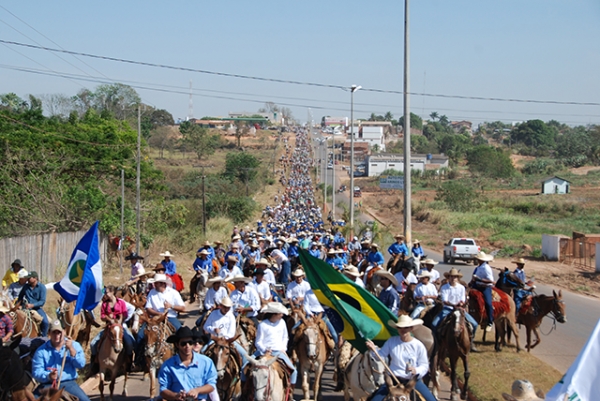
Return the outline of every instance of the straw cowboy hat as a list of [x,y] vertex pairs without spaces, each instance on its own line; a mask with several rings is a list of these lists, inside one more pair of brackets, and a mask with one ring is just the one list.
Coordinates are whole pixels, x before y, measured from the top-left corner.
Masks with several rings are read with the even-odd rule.
[[237,234],[233,236],[232,239],[232,240],[236,241],[234,240],[240,240],[241,238],[241,236]]
[[422,278],[431,278],[432,276],[431,272],[425,271],[424,272],[418,275],[417,274],[417,278],[421,279]]
[[453,268],[448,272],[444,272],[444,277],[448,278],[451,276],[456,276],[460,278],[464,275],[458,270],[454,268]]
[[206,249],[202,249],[199,253],[198,251],[198,255],[204,255],[208,256],[210,254]]
[[293,237],[289,239],[288,242],[289,243],[297,243],[298,241],[299,240],[295,237]]
[[398,286],[398,282],[396,278],[393,274],[388,271],[383,270],[379,270],[374,273],[374,274],[390,280],[391,282],[395,287]]
[[258,265],[271,266],[271,264],[266,258],[262,257],[261,257],[259,261],[255,262],[255,266]]
[[125,257],[125,260],[144,260],[144,258],[140,256],[135,252],[132,252],[131,254]]
[[143,266],[138,269],[138,273],[132,278],[138,278],[149,274],[153,274],[150,272],[146,272]]
[[332,254],[332,255],[337,253],[335,249],[331,248],[330,248],[327,253],[328,254]]
[[213,242],[217,245],[221,245],[224,243],[221,241],[217,240]]
[[167,251],[163,253],[158,254],[160,255],[158,256],[165,257],[170,257],[168,258],[175,256],[172,254],[168,251]]
[[378,244],[376,243],[372,243],[371,245],[372,249],[374,247],[375,248],[379,248]]
[[491,261],[495,258],[491,255],[489,255],[482,251],[478,253],[475,258],[478,260],[487,262],[490,261]]
[[361,245],[366,245],[370,244],[370,241],[365,239],[366,240],[361,241]]
[[[207,239],[203,244],[202,246],[211,246],[211,244]],[[217,243],[216,240],[215,243]]]
[[423,324],[423,320],[419,319],[412,319],[410,316],[406,315],[399,316],[397,323],[392,320],[388,320],[388,325],[394,327],[398,328],[402,328],[411,327]]
[[413,242],[413,244],[420,244],[420,240],[416,239],[414,239]]
[[216,283],[221,283],[223,282],[223,278],[219,276],[217,276],[207,280],[206,282],[206,286],[211,286],[215,284]]
[[227,307],[232,307],[233,305],[233,303],[229,296],[224,296],[219,303],[221,305]]
[[262,308],[260,312],[263,313],[281,313],[285,315],[288,315],[289,313],[287,309],[284,305],[279,302],[269,302],[266,306]]
[[424,260],[420,263],[423,265],[431,265],[433,266],[438,264],[439,262],[436,261],[430,258]]
[[395,239],[400,238],[404,239],[405,237],[404,235],[400,234],[396,234],[394,237]]
[[356,278],[359,277],[361,277],[365,274],[360,272],[356,266],[349,264],[343,270],[343,272],[344,274],[352,276]]
[[531,382],[524,380],[517,380],[513,382],[511,393],[512,397],[504,392],[502,395],[505,400],[509,400],[513,399],[519,401],[544,401],[544,398],[538,397]]
[[227,259],[227,262],[232,262],[237,263],[238,261],[237,257],[232,255],[229,255]]
[[165,274],[157,273],[154,277],[148,280],[149,283],[159,283],[157,282],[167,283],[168,279],[166,275]]
[[292,276],[297,277],[305,276],[305,272],[301,269],[296,269],[292,274]]
[[243,282],[247,284],[251,282],[252,280],[249,278],[242,275],[236,275],[228,278],[224,281],[230,283]]
[[525,258],[519,258],[519,259],[511,261],[511,263],[518,264],[523,264],[523,265],[527,262],[523,259]]

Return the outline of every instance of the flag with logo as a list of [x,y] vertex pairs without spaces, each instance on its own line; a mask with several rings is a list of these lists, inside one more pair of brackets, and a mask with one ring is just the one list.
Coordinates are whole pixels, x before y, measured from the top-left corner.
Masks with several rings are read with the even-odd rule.
[[597,400],[600,393],[600,368],[598,361],[600,358],[600,320],[596,325],[586,344],[560,381],[546,394],[546,401],[561,401],[565,400],[574,401],[588,401]]
[[100,257],[98,231],[98,220],[94,224],[82,238],[74,249],[65,275],[61,281],[54,284],[54,288],[63,298],[67,302],[77,301],[74,312],[76,315],[82,310],[93,310],[101,300],[103,287],[102,280],[102,269]]
[[306,250],[299,250],[301,263],[304,269],[307,279],[320,302],[324,306],[329,307],[328,315],[335,330],[361,352],[366,351],[365,340],[370,339],[380,346],[396,332],[387,325],[388,320],[397,321],[397,317],[374,296],[369,292],[352,281],[325,262],[312,256]]

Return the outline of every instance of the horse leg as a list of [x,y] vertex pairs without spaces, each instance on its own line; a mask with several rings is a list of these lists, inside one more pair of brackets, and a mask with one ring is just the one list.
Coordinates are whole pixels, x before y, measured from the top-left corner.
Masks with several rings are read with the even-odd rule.
[[323,363],[319,363],[319,365],[315,372],[314,385],[314,400],[320,400],[322,399],[322,395],[320,392],[320,385],[324,367],[324,361]]
[[495,323],[496,328],[495,333],[495,351],[499,353],[502,349],[501,342],[501,337],[504,337],[505,333],[505,327],[502,321],[498,320]]
[[309,374],[310,376],[310,370],[308,366],[301,366],[302,372],[302,386],[304,398],[305,400],[309,400],[310,398],[310,388],[309,383],[310,379]]
[[508,328],[513,331],[515,337],[515,341],[517,350],[517,352],[521,352],[521,349],[519,341],[519,333],[514,318],[512,319],[508,318],[507,321]]
[[465,400],[467,398],[468,384],[470,373],[468,366],[468,355],[465,355],[461,358],[463,359],[464,371],[464,378],[465,378],[462,391],[461,394],[461,399]]
[[151,367],[149,370],[149,374],[148,374],[150,381],[150,396],[153,397],[155,396],[156,390],[156,379],[155,375],[156,371],[154,367]]
[[531,348],[533,348],[531,345],[531,327],[528,325],[526,325],[526,346],[527,352],[530,352]]
[[[128,376],[127,371],[125,371],[124,376],[124,380],[122,396],[126,397],[128,396],[127,387],[127,382]],[[130,366],[130,361],[129,364]]]
[[100,393],[100,397],[101,401],[104,401],[104,382],[105,376],[103,372],[101,372],[99,376],[99,383],[98,388]]
[[458,396],[459,386],[458,388],[457,371],[457,356],[452,353],[454,352],[450,352],[449,361],[450,359],[451,377],[451,398],[453,401],[457,400]]
[[541,338],[539,334],[539,329],[538,327],[534,327],[533,329],[536,339],[535,343],[531,346],[531,350],[532,349],[537,346],[537,345],[541,343]]
[[111,379],[111,381],[109,387],[110,394],[109,399],[111,401],[113,401],[114,388],[115,388],[117,372],[118,367],[115,367],[115,370],[111,372],[111,376],[113,376]]

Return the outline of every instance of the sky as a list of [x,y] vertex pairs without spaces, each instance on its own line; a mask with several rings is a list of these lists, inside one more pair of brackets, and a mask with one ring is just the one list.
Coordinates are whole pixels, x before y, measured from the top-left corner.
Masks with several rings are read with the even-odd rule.
[[[350,92],[343,89],[355,84],[364,88],[354,94],[354,118],[367,118],[371,113],[384,114],[390,110],[396,119],[403,114],[404,2],[387,0],[221,1],[90,1],[64,2],[3,0],[0,4],[0,40],[144,63],[176,67],[170,69],[53,52],[0,42],[0,94],[13,92],[22,97],[55,94],[74,95],[83,88],[94,89],[98,84],[118,82],[133,86],[146,104],[171,112],[176,120],[189,116],[190,80],[193,88],[193,117],[226,116],[230,112],[255,112],[268,101],[290,108],[298,121],[319,120],[324,116],[350,116]],[[467,120],[477,124],[486,121],[518,122],[531,119],[556,120],[571,125],[600,124],[600,0],[453,0],[410,1],[410,111],[426,119],[434,110],[452,121]],[[300,82],[296,84],[216,75],[200,71]],[[540,101],[534,102],[486,100],[490,98]]]

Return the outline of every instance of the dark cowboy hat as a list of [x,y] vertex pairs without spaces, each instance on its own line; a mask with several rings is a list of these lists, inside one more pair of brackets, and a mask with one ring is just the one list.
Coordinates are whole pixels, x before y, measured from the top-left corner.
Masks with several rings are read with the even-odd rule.
[[176,344],[182,339],[185,338],[191,338],[195,340],[199,339],[197,332],[195,334],[190,328],[186,326],[182,326],[177,330],[175,334],[169,336],[166,341],[167,343]]
[[140,256],[135,252],[132,252],[131,254],[126,257],[125,256],[125,260],[132,260],[136,259],[140,260],[144,260],[144,258]]

